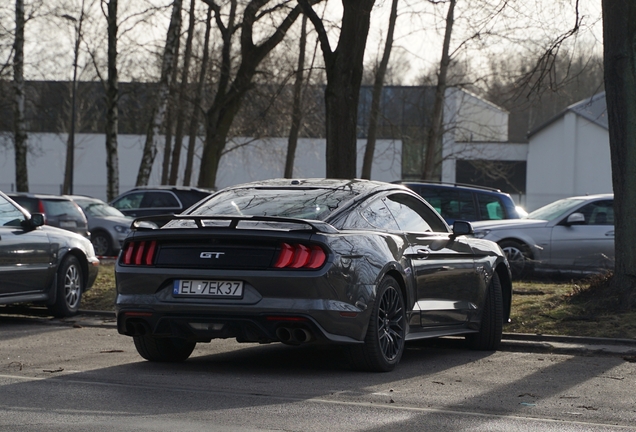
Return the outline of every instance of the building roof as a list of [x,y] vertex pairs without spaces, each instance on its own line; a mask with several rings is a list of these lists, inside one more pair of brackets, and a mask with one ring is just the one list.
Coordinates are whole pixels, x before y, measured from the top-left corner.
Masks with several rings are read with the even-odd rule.
[[608,128],[608,123],[606,101],[606,95],[604,91],[588,98],[571,105],[554,117],[530,131],[528,137],[532,136],[563,117],[568,113],[572,112],[601,127],[607,130]]

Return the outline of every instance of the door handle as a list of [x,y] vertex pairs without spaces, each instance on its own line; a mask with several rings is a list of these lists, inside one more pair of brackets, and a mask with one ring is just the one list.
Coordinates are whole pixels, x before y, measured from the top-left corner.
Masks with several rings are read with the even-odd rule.
[[605,235],[605,236],[610,237],[614,237],[615,233],[613,229],[612,231],[607,232]]
[[418,248],[416,251],[416,255],[421,258],[427,258],[430,254],[430,250],[425,248]]

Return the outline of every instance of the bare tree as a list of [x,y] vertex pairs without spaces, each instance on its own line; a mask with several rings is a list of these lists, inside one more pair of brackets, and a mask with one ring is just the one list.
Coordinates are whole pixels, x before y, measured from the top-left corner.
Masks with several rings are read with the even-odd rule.
[[175,133],[175,141],[171,159],[171,168],[168,183],[172,185],[176,185],[178,177],[178,173],[183,139],[186,109],[185,108],[187,96],[187,86],[188,82],[190,65],[192,54],[192,48],[194,32],[195,18],[195,1],[191,0],[189,15],[189,24],[187,34],[183,63],[182,75],[178,95],[177,109],[178,109]]
[[325,91],[326,123],[326,176],[333,178],[352,178],[356,177],[357,141],[357,119],[359,95],[363,71],[363,60],[370,23],[370,16],[375,0],[343,0],[343,14],[339,39],[336,48],[332,49],[324,24],[307,0],[298,0],[317,31],[324,60],[327,77],[327,85]]
[[293,170],[298,138],[302,116],[301,108],[303,79],[307,34],[306,26],[307,24],[307,16],[303,15],[301,27],[301,32],[299,46],[298,66],[296,71],[293,91],[292,114],[292,121],[288,140],[288,144],[284,174],[285,178],[293,178]]
[[172,151],[172,142],[175,123],[175,113],[179,111],[177,104],[177,94],[178,92],[177,83],[179,75],[179,55],[181,43],[181,22],[178,30],[179,36],[176,42],[175,51],[173,57],[172,73],[169,82],[168,100],[166,106],[166,114],[164,124],[165,135],[164,138],[164,147],[162,168],[161,175],[161,185],[168,184],[170,169],[170,163]]
[[182,0],[174,0],[169,28],[162,58],[161,76],[158,84],[156,104],[152,111],[137,178],[136,185],[140,186],[147,185],[152,167],[157,151],[157,138],[164,119],[169,90],[169,80],[172,75],[172,71],[176,49],[179,38],[179,32],[181,21],[181,12]]
[[27,137],[25,119],[25,101],[24,68],[24,41],[25,17],[24,0],[16,0],[16,23],[14,49],[14,59],[13,63],[15,100],[14,107],[14,138],[15,160],[16,188],[18,192],[28,192],[27,149]]
[[447,75],[450,62],[450,43],[454,21],[454,13],[456,0],[450,0],[446,17],[446,22],[442,53],[436,87],[435,98],[428,135],[422,178],[426,180],[433,180],[435,174],[434,170],[436,165],[435,161],[438,148],[437,144],[440,139],[442,131],[442,121],[444,102],[444,97],[447,85]]
[[300,6],[296,6],[283,16],[274,31],[257,45],[254,41],[254,28],[259,20],[271,18],[273,13],[287,10],[287,1],[279,2],[269,9],[264,9],[271,0],[250,0],[242,14],[242,21],[238,27],[241,31],[240,40],[240,62],[232,79],[231,38],[237,28],[236,21],[237,0],[232,0],[227,24],[223,23],[220,6],[213,0],[203,0],[215,10],[217,25],[221,33],[223,42],[222,51],[222,62],[215,96],[211,106],[206,113],[206,137],[204,145],[198,183],[198,187],[214,188],[220,159],[225,148],[229,131],[242,103],[243,99],[250,88],[258,67],[263,60],[283,39],[291,26],[300,14]]
[[614,192],[615,238],[615,264],[611,287],[617,296],[618,303],[625,309],[631,309],[636,303],[636,249],[632,246],[636,235],[636,226],[631,219],[636,209],[636,197],[633,193],[636,183],[636,175],[633,168],[636,164],[636,154],[633,147],[636,142],[636,124],[634,120],[636,114],[636,4],[630,2],[603,0],[602,4],[603,12],[605,83],[608,115],[613,188]]
[[107,6],[108,46],[108,74],[106,86],[106,144],[107,192],[107,199],[110,201],[119,195],[119,170],[118,147],[118,106],[119,92],[117,58],[117,41],[118,25],[117,20],[118,0],[109,0]]
[[371,179],[371,170],[373,162],[377,135],[378,115],[379,117],[381,96],[385,77],[393,45],[393,40],[397,16],[398,0],[392,0],[391,13],[390,11],[389,24],[383,54],[380,62],[376,70],[373,87],[372,98],[367,137],[367,144],[365,150],[361,175],[363,179]]
[[203,54],[201,62],[197,87],[193,102],[193,109],[189,127],[189,137],[187,149],[186,160],[183,183],[184,186],[189,186],[191,181],[195,147],[199,125],[199,120],[200,112],[203,111],[202,104],[203,96],[205,85],[205,80],[209,58],[209,46],[211,30],[212,12],[212,7],[209,5],[206,20],[206,27],[204,39]]

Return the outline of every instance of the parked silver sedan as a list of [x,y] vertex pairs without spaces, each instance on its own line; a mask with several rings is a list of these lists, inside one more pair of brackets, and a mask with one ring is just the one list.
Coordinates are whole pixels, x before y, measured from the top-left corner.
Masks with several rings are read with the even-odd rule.
[[507,255],[514,277],[527,276],[532,270],[565,272],[596,273],[611,269],[614,265],[614,215],[612,194],[602,194],[567,198],[556,201],[530,213],[525,218],[509,220],[472,222],[475,237],[496,241]]
[[135,219],[125,215],[115,208],[109,205],[103,201],[95,198],[77,195],[66,196],[78,204],[86,216],[90,233],[90,239],[98,256],[114,256],[118,254],[120,250],[124,240],[130,231],[131,222]]

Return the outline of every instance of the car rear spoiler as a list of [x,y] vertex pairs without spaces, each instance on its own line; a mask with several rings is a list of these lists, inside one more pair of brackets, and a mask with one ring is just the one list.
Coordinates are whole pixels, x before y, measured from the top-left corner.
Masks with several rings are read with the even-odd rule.
[[331,225],[322,221],[306,219],[269,216],[237,215],[217,215],[213,216],[191,215],[155,215],[136,218],[131,224],[131,229],[138,231],[157,229],[149,224],[144,225],[144,222],[153,222],[156,220],[170,218],[170,221],[181,220],[189,220],[194,222],[198,228],[219,228],[204,225],[203,221],[210,220],[224,220],[230,222],[229,226],[222,228],[236,229],[239,223],[243,221],[258,222],[270,222],[296,224],[303,224],[311,227],[312,231],[328,234],[337,234],[339,231]]

